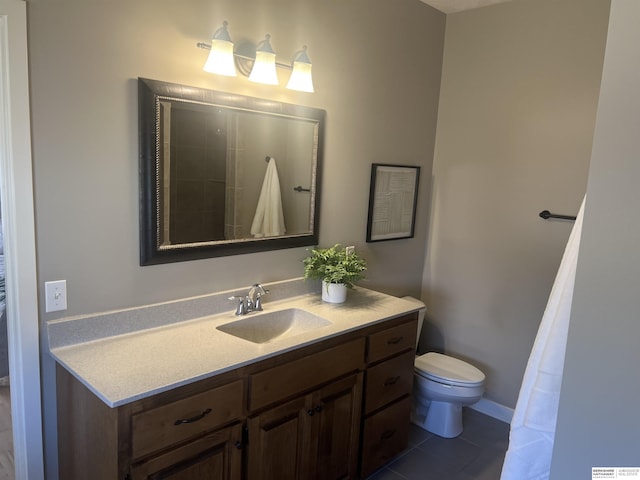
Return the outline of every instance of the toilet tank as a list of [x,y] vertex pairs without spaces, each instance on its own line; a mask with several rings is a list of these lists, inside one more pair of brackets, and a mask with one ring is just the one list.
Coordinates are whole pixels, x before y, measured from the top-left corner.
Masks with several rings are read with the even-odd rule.
[[420,337],[424,321],[426,310],[426,305],[420,300],[410,296],[405,296],[401,298],[414,304],[417,308],[421,309],[418,312],[418,327],[416,341],[416,350],[417,350]]

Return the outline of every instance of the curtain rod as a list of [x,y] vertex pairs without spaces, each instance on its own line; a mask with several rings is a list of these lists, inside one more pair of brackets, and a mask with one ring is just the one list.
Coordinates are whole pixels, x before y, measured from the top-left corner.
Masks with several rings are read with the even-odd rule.
[[565,215],[551,213],[547,210],[544,210],[539,213],[540,218],[547,219],[553,218],[570,220],[575,221],[577,216],[573,216]]

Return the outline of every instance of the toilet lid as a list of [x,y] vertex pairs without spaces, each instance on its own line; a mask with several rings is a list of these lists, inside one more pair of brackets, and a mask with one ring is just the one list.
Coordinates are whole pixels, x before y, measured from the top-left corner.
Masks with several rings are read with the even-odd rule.
[[417,373],[426,378],[443,383],[461,386],[475,386],[481,384],[485,379],[485,375],[477,368],[461,360],[445,355],[434,352],[430,352],[415,358],[415,369]]

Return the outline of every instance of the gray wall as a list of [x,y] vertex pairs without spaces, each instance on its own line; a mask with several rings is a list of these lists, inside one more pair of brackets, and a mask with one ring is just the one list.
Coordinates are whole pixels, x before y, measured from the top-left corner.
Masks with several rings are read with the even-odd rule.
[[[324,247],[337,242],[356,245],[369,262],[366,286],[394,294],[419,294],[429,209],[430,182],[446,16],[416,0],[405,0],[399,9],[397,0],[280,0],[265,2],[261,0],[28,0],[32,125],[38,267],[42,320],[133,306],[301,276],[304,248],[148,267],[138,266],[138,207],[137,76],[313,106],[327,110],[320,241]],[[306,43],[313,63],[316,94],[297,93],[284,89],[253,84],[243,77],[233,79],[213,76],[202,71],[207,52],[194,46],[199,41],[206,41],[223,20],[228,20],[232,39],[259,41],[269,32],[279,60],[286,62]],[[365,245],[370,166],[374,161],[422,166],[416,235],[414,239]],[[43,380],[48,478],[55,478],[55,379],[51,359],[43,352]],[[54,314],[44,314],[43,281],[67,279],[68,311]]]
[[572,224],[568,222],[540,220],[538,213],[544,209],[575,216],[585,192],[606,34],[609,2],[600,0],[518,0],[447,16],[444,62],[433,173],[432,217],[423,280],[423,298],[428,306],[428,324],[423,336],[422,348],[441,349],[473,362],[487,374],[486,397],[508,407],[514,408],[525,367]]
[[[68,279],[68,316],[142,304],[301,275],[299,260],[305,256],[305,249],[140,268],[138,262],[137,94],[136,77],[140,76],[326,108],[327,114],[324,180],[322,192],[321,243],[364,243],[371,162],[383,161],[419,164],[427,172],[431,171],[445,16],[415,0],[410,0],[399,10],[393,0],[315,1],[193,0],[178,2],[170,0],[116,1],[30,0],[29,5],[29,29],[35,175],[40,280]],[[267,31],[280,58],[285,62],[305,43],[314,64],[315,95],[250,83],[247,79],[213,76],[201,71],[207,52],[195,47],[196,42],[206,40],[225,18],[229,21],[230,32],[236,42],[246,39],[260,40]],[[429,193],[426,175],[421,188],[419,233],[415,239],[370,247],[363,252],[370,259],[369,284],[391,292],[418,292],[422,266],[414,260],[423,256]],[[401,25],[392,36],[387,34],[392,25]]]
[[551,479],[590,478],[592,466],[640,466],[639,446],[640,418],[635,410],[640,398],[640,386],[638,379],[640,324],[638,317],[640,223],[638,213],[640,202],[640,139],[638,128],[640,124],[640,48],[640,4],[635,0],[614,0],[611,6],[611,15],[588,187],[588,191],[572,309],[551,474]]

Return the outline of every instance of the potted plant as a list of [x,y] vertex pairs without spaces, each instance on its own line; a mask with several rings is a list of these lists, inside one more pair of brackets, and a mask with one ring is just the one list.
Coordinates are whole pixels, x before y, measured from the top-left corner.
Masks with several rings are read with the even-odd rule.
[[337,244],[329,248],[310,250],[310,256],[304,259],[304,279],[322,279],[322,300],[332,303],[341,303],[345,301],[347,289],[353,288],[355,282],[363,278],[366,267],[366,261],[356,253],[353,248],[346,249]]

